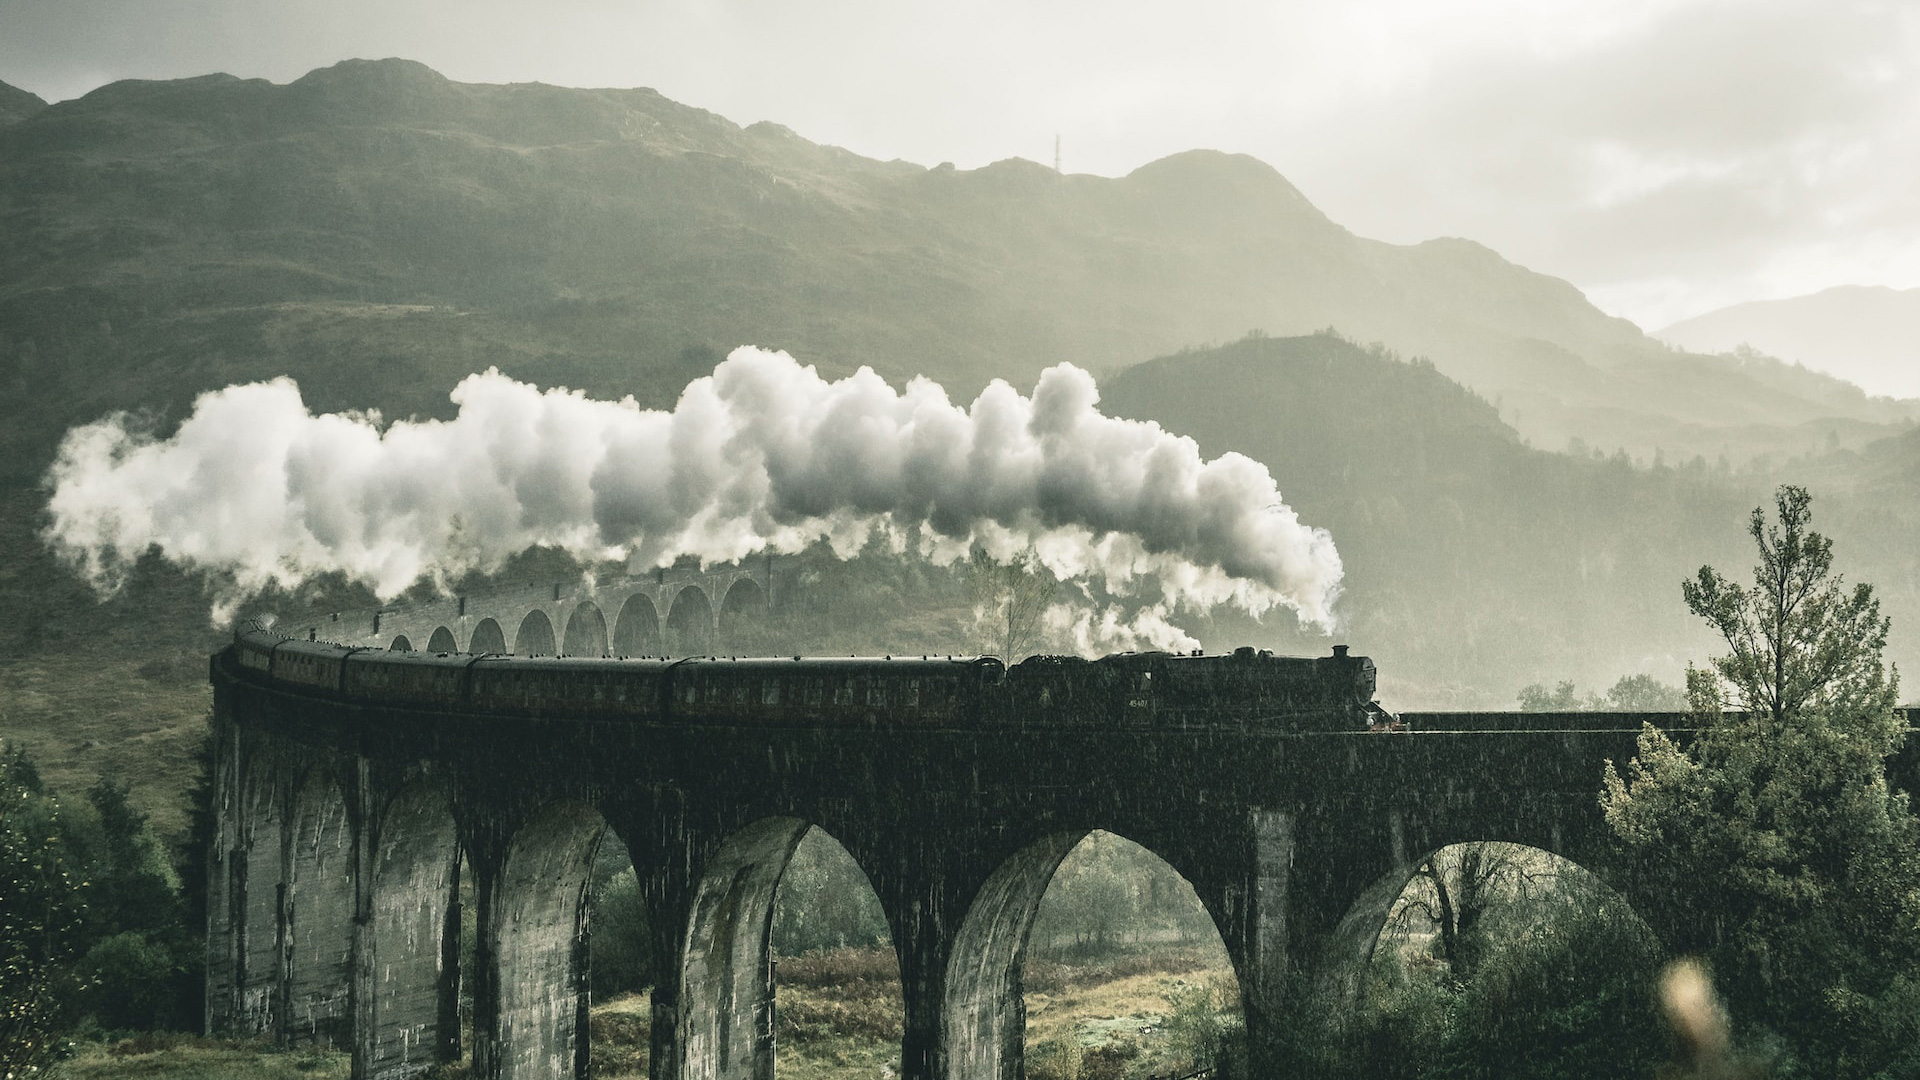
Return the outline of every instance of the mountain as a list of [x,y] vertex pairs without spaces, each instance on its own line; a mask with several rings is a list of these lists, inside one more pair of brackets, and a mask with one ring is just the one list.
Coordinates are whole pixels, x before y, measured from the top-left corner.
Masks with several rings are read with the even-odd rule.
[[1888,287],[1842,286],[1795,298],[1737,304],[1679,322],[1658,332],[1658,337],[1679,347],[1715,353],[1731,352],[1742,346],[1848,380],[1875,394],[1904,398],[1920,398],[1920,289],[1896,290]]
[[1635,469],[1626,459],[1548,452],[1526,446],[1490,404],[1423,361],[1409,362],[1325,334],[1291,339],[1257,339],[1155,360],[1118,373],[1102,384],[1102,408],[1116,414],[1156,420],[1171,430],[1190,433],[1209,457],[1234,450],[1266,463],[1301,519],[1331,531],[1346,569],[1342,634],[1379,662],[1390,700],[1442,707],[1506,706],[1524,684],[1570,678],[1602,688],[1623,673],[1647,671],[1672,684],[1706,644],[1678,599],[1678,581],[1705,561],[1738,560],[1739,521],[1752,503],[1737,483],[1699,462],[1686,468]]
[[1251,158],[1198,150],[1151,163],[1120,179],[1067,175],[1018,159],[969,170],[870,160],[764,122],[745,127],[649,91],[457,84],[414,62],[350,60],[283,85],[226,76],[112,84],[0,128],[0,440],[0,478],[32,483],[66,427],[115,409],[139,409],[163,427],[199,392],[235,381],[293,374],[316,409],[379,407],[386,415],[447,415],[446,392],[460,376],[492,364],[520,377],[663,405],[722,351],[745,341],[782,347],[832,373],[868,364],[893,379],[928,373],[963,395],[997,376],[1020,382],[1061,359],[1104,373],[1196,343],[1331,328],[1422,357],[1487,398],[1528,441],[1557,450],[1573,439],[1642,456],[1746,458],[1862,445],[1920,411],[1920,404],[1873,401],[1842,383],[1762,360],[1681,354],[1596,309],[1570,284],[1526,270],[1465,239],[1396,246],[1357,237],[1327,218],[1273,169]]
[[[1706,563],[1739,577],[1753,558],[1744,520],[1753,506],[1771,503],[1772,478],[1693,463],[1640,469],[1619,455],[1553,453],[1526,446],[1490,404],[1422,361],[1409,362],[1324,334],[1290,339],[1253,339],[1150,361],[1111,376],[1102,383],[1102,408],[1191,434],[1208,457],[1234,450],[1266,463],[1301,520],[1330,530],[1346,568],[1342,634],[1381,664],[1384,699],[1420,707],[1510,707],[1521,685],[1570,679],[1601,691],[1621,675],[1644,672],[1680,686],[1686,665],[1724,649],[1684,607],[1678,584]],[[1788,477],[1815,492],[1815,524],[1835,541],[1836,565],[1850,580],[1873,582],[1895,627],[1889,657],[1911,671],[1920,661],[1920,585],[1911,538],[1920,522],[1920,429],[1858,451],[1843,450],[1797,464]],[[1268,642],[1262,628],[1241,624],[1219,638]]]
[[26,119],[47,107],[47,103],[36,95],[0,81],[0,127]]

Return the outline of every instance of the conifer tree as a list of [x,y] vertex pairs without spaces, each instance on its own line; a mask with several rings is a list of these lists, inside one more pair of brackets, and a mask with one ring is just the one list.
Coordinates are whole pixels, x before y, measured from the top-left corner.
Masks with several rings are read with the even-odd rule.
[[1677,740],[1648,725],[1624,774],[1609,763],[1601,798],[1608,822],[1623,845],[1647,914],[1666,927],[1674,943],[1707,956],[1728,995],[1736,1024],[1756,1025],[1787,1041],[1789,1073],[1795,1060],[1816,1076],[1869,1076],[1896,1064],[1920,1038],[1920,992],[1910,975],[1920,957],[1920,828],[1904,794],[1889,786],[1885,765],[1906,735],[1896,711],[1898,676],[1881,659],[1889,628],[1869,585],[1846,586],[1832,568],[1832,542],[1812,529],[1806,490],[1786,485],[1775,494],[1775,521],[1756,508],[1748,526],[1760,558],[1748,588],[1705,566],[1682,587],[1686,604],[1720,634],[1730,650],[1687,676],[1696,729],[1690,740]]

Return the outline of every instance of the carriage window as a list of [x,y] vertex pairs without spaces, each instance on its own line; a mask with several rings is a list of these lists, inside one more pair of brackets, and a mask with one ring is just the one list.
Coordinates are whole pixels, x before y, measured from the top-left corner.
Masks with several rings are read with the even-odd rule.
[[854,701],[854,692],[850,680],[842,683],[835,688],[834,705],[851,705]]
[[920,703],[920,683],[918,679],[908,680],[904,704],[908,707],[917,707]]
[[821,704],[823,696],[823,684],[821,680],[808,680],[803,684],[804,704],[812,706],[817,706]]
[[780,686],[777,680],[769,679],[764,682],[762,694],[762,704],[771,705],[778,705],[781,697]]
[[735,687],[733,693],[733,701],[737,704],[745,704],[748,700],[748,687],[744,684]]
[[867,705],[872,706],[886,706],[886,689],[884,683],[877,680],[869,685],[867,696]]

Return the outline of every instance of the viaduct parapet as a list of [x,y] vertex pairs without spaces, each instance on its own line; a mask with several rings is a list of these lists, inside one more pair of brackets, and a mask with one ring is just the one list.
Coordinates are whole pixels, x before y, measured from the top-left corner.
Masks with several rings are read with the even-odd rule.
[[[1407,731],[1368,731],[1372,668],[1362,657],[1276,658],[1247,651],[1224,657],[1037,658],[1007,670],[992,659],[907,658],[821,661],[543,659],[360,649],[245,633],[213,659],[217,834],[210,853],[209,1030],[350,1049],[357,1079],[405,1078],[471,1052],[474,1076],[517,1079],[585,1076],[590,867],[604,836],[625,842],[650,912],[655,958],[651,1067],[654,1080],[770,1080],[775,1050],[770,926],[776,883],[809,825],[835,836],[871,880],[891,929],[904,991],[903,1075],[911,1080],[1015,1080],[1023,1074],[1022,968],[1026,934],[1056,866],[1090,830],[1109,830],[1150,848],[1191,883],[1219,931],[1237,974],[1255,1048],[1283,1043],[1305,984],[1331,1009],[1354,994],[1392,901],[1427,854],[1452,843],[1490,839],[1531,845],[1606,873],[1598,794],[1603,760],[1628,758],[1643,720],[1671,726],[1679,717],[1611,714],[1417,714]],[[462,984],[472,997],[471,1045],[462,1047]],[[1656,930],[1685,937],[1686,925],[1648,913]],[[464,969],[462,923],[478,927]]]

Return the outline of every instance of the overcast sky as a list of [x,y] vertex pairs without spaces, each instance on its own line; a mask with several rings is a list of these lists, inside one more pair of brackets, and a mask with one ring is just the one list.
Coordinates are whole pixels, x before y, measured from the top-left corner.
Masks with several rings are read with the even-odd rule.
[[1058,133],[1067,171],[1119,175],[1170,152],[1201,146],[1248,153],[1273,164],[1333,218],[1360,234],[1403,243],[1447,234],[1478,239],[1524,265],[1574,281],[1601,306],[1652,328],[1735,301],[1788,296],[1848,283],[1920,287],[1920,4],[1912,0],[1186,0],[997,0],[927,4],[875,0],[0,0],[0,78],[57,101],[122,77],[166,78],[220,71],[281,81],[347,57],[409,56],[461,81],[540,81],[573,86],[645,86],[744,123],[767,119],[870,156],[973,167],[1010,156],[1050,162]]

